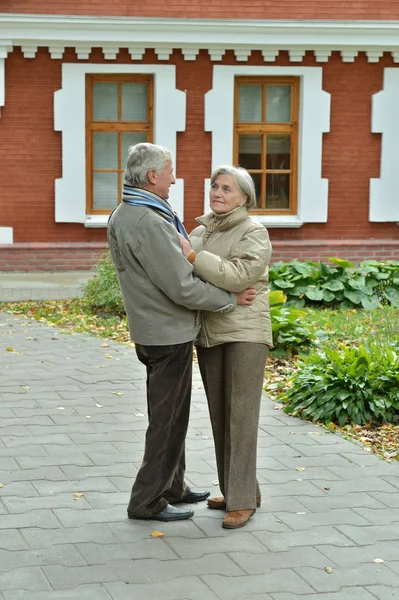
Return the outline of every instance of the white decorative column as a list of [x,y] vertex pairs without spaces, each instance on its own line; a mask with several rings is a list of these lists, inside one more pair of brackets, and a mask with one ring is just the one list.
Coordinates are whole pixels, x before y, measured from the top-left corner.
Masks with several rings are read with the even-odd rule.
[[5,60],[7,57],[8,53],[12,48],[12,42],[8,40],[0,40],[0,117],[1,115],[1,109],[5,104]]
[[[1,109],[5,104],[5,59],[7,58],[8,52],[12,49],[12,45],[11,41],[5,40],[0,40],[0,117],[1,115]],[[13,244],[13,227],[0,227],[0,244]]]
[[381,147],[380,177],[370,179],[369,221],[374,222],[399,222],[399,206],[398,195],[399,173],[399,68],[385,68],[383,90],[372,96],[372,115],[371,132],[382,134]]

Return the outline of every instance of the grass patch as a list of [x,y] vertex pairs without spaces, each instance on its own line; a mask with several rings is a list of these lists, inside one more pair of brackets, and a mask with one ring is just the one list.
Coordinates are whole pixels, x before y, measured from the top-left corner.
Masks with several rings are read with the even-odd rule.
[[327,342],[329,346],[336,346],[340,344],[351,345],[378,343],[385,343],[394,346],[398,345],[399,329],[399,309],[386,305],[369,312],[355,310],[306,309],[306,321],[313,329],[325,331],[328,335]]

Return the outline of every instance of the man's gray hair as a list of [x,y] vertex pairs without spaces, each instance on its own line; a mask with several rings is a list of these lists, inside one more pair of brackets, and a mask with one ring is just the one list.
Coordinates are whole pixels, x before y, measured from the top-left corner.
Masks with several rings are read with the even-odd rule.
[[245,168],[223,165],[213,171],[211,177],[211,186],[219,175],[229,175],[233,176],[242,195],[246,196],[247,199],[244,206],[248,208],[256,208],[256,196],[254,183],[252,177]]
[[138,143],[128,148],[128,155],[125,173],[125,183],[134,187],[141,187],[149,184],[147,175],[150,170],[154,170],[157,174],[161,173],[167,164],[172,161],[172,155],[169,150],[161,146],[149,143]]

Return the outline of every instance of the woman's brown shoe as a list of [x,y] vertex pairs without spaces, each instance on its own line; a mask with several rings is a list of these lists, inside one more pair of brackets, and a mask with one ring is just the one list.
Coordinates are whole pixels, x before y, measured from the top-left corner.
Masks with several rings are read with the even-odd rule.
[[[224,498],[225,497],[219,497],[215,498],[209,498],[207,502],[208,507],[212,509],[221,510],[226,510],[226,502]],[[256,500],[256,504],[258,508],[260,507],[261,503],[261,498],[257,496]]]
[[223,521],[222,526],[223,528],[234,529],[242,527],[246,525],[246,524],[256,511],[256,509],[247,509],[249,510],[244,510],[227,512],[225,519]]

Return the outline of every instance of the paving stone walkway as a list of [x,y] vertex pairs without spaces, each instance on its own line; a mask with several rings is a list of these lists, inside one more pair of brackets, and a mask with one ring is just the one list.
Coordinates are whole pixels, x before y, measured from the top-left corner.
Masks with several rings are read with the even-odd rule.
[[35,272],[0,272],[0,302],[9,302],[33,300],[33,301],[50,300],[59,300],[80,297],[82,294],[82,286],[95,275],[93,271],[86,271],[50,272]]
[[[390,600],[399,599],[399,464],[388,464],[353,444],[312,425],[285,415],[267,399],[263,400],[259,435],[259,476],[264,502],[246,528],[230,532],[221,528],[223,513],[207,509],[204,503],[195,506],[195,517],[190,521],[171,523],[129,521],[126,517],[126,505],[132,480],[140,464],[146,427],[145,374],[132,348],[80,334],[70,335],[40,323],[0,313],[0,484],[0,600]],[[187,443],[187,479],[192,486],[207,487],[216,493],[216,473],[209,418],[198,371],[195,367],[191,423]],[[165,537],[150,537],[155,530],[164,532]]]

